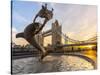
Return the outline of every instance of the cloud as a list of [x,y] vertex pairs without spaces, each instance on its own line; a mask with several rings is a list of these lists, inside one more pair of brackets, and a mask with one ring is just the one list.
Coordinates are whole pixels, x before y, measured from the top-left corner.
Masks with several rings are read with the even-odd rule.
[[71,38],[77,40],[82,40],[80,41],[86,40],[94,36],[97,32],[97,7],[93,5],[84,5],[68,4],[60,4],[53,3],[49,4],[54,8],[54,16],[53,20],[58,19],[60,25],[62,25],[62,29],[63,33],[64,33]]
[[25,45],[29,43],[24,39],[22,38],[16,38],[16,34],[18,33],[17,29],[14,27],[12,27],[12,42],[13,42],[18,45]]
[[17,30],[15,27],[14,27],[12,27],[12,32],[15,32],[16,34]]
[[69,34],[67,35],[74,39],[82,40],[86,39],[90,37],[92,37],[92,35],[96,33],[97,21],[97,7],[93,5],[80,5],[70,4],[66,5],[58,4],[60,5],[55,5],[55,10],[56,8],[55,13],[56,17],[61,24],[63,29],[62,28],[63,33]]
[[14,27],[12,27],[12,39],[15,39],[15,37],[17,33],[17,29]]
[[26,25],[30,24],[32,20],[29,20],[29,18],[27,18],[24,16],[22,16],[24,15],[18,12],[14,11],[13,10],[12,21],[12,26],[16,27],[18,31],[18,32],[22,32],[26,26]]
[[16,19],[17,21],[24,22],[28,22],[28,20],[17,12],[15,10],[13,13],[13,19]]

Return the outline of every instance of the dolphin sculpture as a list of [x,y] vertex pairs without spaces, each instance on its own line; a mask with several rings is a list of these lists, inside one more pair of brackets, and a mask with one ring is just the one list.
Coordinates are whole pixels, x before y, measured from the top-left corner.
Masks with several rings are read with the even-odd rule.
[[[47,4],[44,5],[46,6],[42,6],[42,8],[39,12],[35,17],[33,21],[33,23],[29,24],[24,30],[23,32],[17,34],[16,37],[17,38],[21,38],[19,37],[23,38],[33,46],[42,53],[40,60],[41,58],[41,60],[48,54],[46,50],[45,51],[44,47],[41,46],[36,40],[36,39],[35,35],[39,33],[40,31],[41,33],[41,31],[45,25],[53,16],[53,15],[52,11],[48,10],[47,8]],[[45,18],[44,22],[42,23],[44,24],[38,23],[40,22],[35,22],[35,21],[38,16],[42,18]]]
[[46,3],[44,7],[42,4],[42,8],[35,17],[33,21],[34,23],[35,21],[38,16],[42,18],[44,18],[48,20],[52,19],[53,15],[53,11],[54,9],[53,8],[50,10],[47,9],[47,5]]

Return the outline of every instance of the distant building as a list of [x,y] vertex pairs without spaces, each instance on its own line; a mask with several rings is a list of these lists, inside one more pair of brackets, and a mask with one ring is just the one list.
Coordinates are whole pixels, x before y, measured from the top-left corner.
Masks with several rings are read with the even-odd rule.
[[21,48],[21,46],[20,45],[16,45],[12,48]]
[[28,44],[24,47],[27,48],[34,48],[32,45]]

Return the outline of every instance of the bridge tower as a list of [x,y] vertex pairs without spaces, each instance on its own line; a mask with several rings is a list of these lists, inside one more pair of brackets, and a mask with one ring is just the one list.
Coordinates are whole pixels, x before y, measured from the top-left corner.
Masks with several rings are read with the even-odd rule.
[[61,42],[62,38],[62,35],[61,37],[62,33],[62,28],[59,24],[57,20],[56,19],[54,23],[52,23],[52,28],[49,30],[45,32],[40,32],[36,37],[38,43],[39,41],[39,44],[43,46],[44,42],[44,37],[46,37],[50,35],[52,36],[52,45],[53,47],[58,46],[56,45],[63,43]]
[[61,35],[62,31],[62,27],[59,25],[58,20],[55,20],[54,24],[53,22],[52,24],[52,46],[56,46],[57,44],[61,44],[61,37],[62,39]]

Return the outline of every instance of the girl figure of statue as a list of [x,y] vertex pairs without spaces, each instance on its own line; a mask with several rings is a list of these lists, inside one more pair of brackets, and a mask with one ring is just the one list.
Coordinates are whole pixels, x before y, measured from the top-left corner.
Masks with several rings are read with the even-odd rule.
[[[45,25],[53,16],[53,8],[52,11],[51,11],[47,9],[47,5],[46,3],[44,7],[42,4],[42,8],[39,12],[35,17],[33,21],[33,23],[29,24],[24,30],[24,32],[18,33],[16,36],[16,38],[22,37],[23,38],[33,46],[38,50],[40,51],[42,55],[41,56],[40,60],[41,60],[48,54],[46,50],[36,41],[36,36],[35,38],[36,34],[40,33],[38,32],[42,32],[41,31]],[[38,16],[42,18],[45,18],[44,22],[43,23],[43,24],[38,23],[40,22],[35,22],[37,17],[38,17]]]

